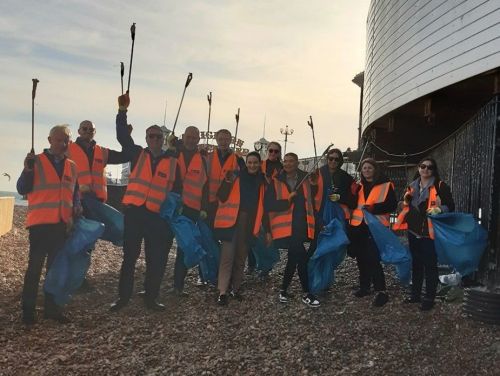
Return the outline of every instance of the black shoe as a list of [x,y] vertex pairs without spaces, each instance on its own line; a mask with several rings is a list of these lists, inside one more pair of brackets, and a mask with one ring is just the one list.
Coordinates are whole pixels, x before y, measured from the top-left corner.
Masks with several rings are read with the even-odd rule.
[[381,307],[385,305],[388,301],[389,300],[388,295],[384,292],[378,292],[372,304],[375,307]]
[[431,300],[424,299],[422,302],[421,307],[420,305],[420,310],[424,311],[428,311],[432,309],[434,306],[434,302],[435,301]]
[[23,312],[22,317],[22,321],[24,325],[29,326],[34,325],[36,322],[35,313],[33,312]]
[[118,300],[112,303],[109,309],[112,312],[116,312],[120,310],[125,307],[128,303],[129,302],[123,299],[118,299]]
[[144,290],[140,290],[142,291],[137,292],[137,295],[144,298],[146,295],[146,291]]
[[154,301],[145,302],[146,308],[150,310],[159,312],[164,311],[166,310],[166,306],[163,304],[153,300]]
[[354,296],[359,298],[367,296],[371,294],[370,290],[362,289],[361,288],[355,292],[354,295]]
[[217,300],[218,305],[223,306],[227,305],[228,303],[228,296],[225,294],[220,294]]
[[419,297],[413,296],[409,296],[411,297],[407,297],[403,302],[407,304],[421,303],[421,298]]
[[44,313],[44,318],[47,319],[53,320],[61,324],[66,324],[71,322],[72,321],[61,312],[56,312],[58,313]]

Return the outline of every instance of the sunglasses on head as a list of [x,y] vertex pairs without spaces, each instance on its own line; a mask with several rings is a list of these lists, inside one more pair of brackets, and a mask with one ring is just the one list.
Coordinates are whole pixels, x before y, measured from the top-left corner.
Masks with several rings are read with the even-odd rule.
[[339,162],[340,160],[340,158],[336,157],[329,157],[328,160],[330,161],[334,161]]
[[428,169],[430,171],[434,170],[434,166],[433,165],[429,165],[425,164],[421,163],[423,164],[420,164],[419,168],[422,169]]
[[93,131],[91,132],[95,131],[95,128],[86,126],[84,126],[79,129],[86,132],[89,131]]
[[281,152],[277,149],[268,149],[268,153],[272,153],[270,154],[274,153],[278,153]]
[[151,139],[154,139],[155,138],[159,140],[163,138],[163,135],[161,134],[148,134],[147,137]]

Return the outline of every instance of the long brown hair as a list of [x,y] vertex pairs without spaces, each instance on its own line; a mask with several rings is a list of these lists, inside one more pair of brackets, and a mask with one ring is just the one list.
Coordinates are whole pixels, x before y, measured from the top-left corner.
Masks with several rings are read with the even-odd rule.
[[[374,172],[373,183],[376,183],[375,184],[380,180],[381,176],[381,172],[380,167],[374,158],[366,158],[365,159],[361,161],[360,168],[360,172],[362,169],[363,165],[367,163],[373,166],[374,168]],[[361,172],[360,175],[360,179],[363,184],[367,183],[366,179],[365,178]]]

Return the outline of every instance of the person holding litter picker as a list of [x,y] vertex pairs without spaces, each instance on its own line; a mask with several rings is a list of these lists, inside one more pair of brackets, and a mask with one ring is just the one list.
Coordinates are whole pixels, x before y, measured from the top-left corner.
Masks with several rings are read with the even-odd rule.
[[304,246],[304,242],[308,242],[315,238],[315,223],[314,198],[317,188],[312,179],[304,179],[308,175],[303,171],[298,169],[298,156],[294,153],[288,153],[284,155],[283,169],[272,181],[265,194],[265,210],[269,217],[272,241],[273,240],[276,247],[288,249],[288,256],[279,297],[280,303],[287,303],[292,295],[287,291],[297,268],[303,292],[302,302],[310,307],[319,307],[320,303],[316,297],[310,293],[309,288],[307,264],[311,256]]
[[111,305],[110,310],[117,311],[123,308],[128,304],[133,292],[135,265],[141,251],[141,246],[143,239],[145,244],[146,264],[144,301],[146,308],[155,311],[163,311],[167,307],[157,301],[161,282],[163,278],[169,251],[173,241],[173,233],[168,224],[159,214],[161,204],[165,201],[175,182],[176,178],[177,159],[168,151],[163,151],[164,135],[159,125],[152,125],[146,129],[146,149],[136,144],[131,136],[131,127],[127,125],[127,111],[130,101],[128,92],[118,98],[119,109],[116,119],[117,138],[123,148],[123,152],[131,162],[131,172],[128,185],[122,202],[125,207],[124,212],[124,233],[123,260],[120,273],[119,286],[119,299]]
[[[17,182],[17,192],[22,195],[27,195],[28,201],[28,212],[26,223],[29,233],[29,250],[28,267],[25,275],[22,296],[22,320],[24,324],[31,325],[36,322],[35,309],[39,281],[45,258],[47,258],[46,272],[48,272],[72,225],[74,217],[81,215],[81,209],[78,190],[76,164],[65,156],[70,138],[70,128],[66,125],[56,125],[50,131],[48,139],[50,147],[39,154],[29,153],[25,159],[23,171]],[[44,318],[51,319],[61,323],[66,323],[70,320],[63,314],[62,309],[55,304],[53,297],[45,292],[44,313]]]
[[[411,296],[406,299],[405,303],[421,303],[420,310],[427,311],[433,309],[438,282],[438,275],[437,256],[434,244],[434,233],[432,223],[428,216],[440,213],[454,211],[455,206],[449,186],[440,179],[437,163],[432,157],[426,157],[419,162],[418,169],[413,181],[407,188],[403,200],[403,208],[398,217],[393,229],[398,230],[408,229],[409,248],[412,255],[412,277]],[[422,300],[422,286],[425,277],[425,294]]]

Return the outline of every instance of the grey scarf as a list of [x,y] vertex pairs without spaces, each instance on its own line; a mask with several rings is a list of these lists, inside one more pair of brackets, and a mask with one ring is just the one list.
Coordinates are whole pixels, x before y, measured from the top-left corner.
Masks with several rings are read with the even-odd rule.
[[427,185],[421,189],[420,184],[420,178],[418,178],[411,183],[410,186],[413,190],[413,195],[411,203],[411,205],[418,209],[419,205],[423,202],[427,201],[429,197],[429,189],[433,184],[434,186],[435,179],[433,176],[429,181]]

